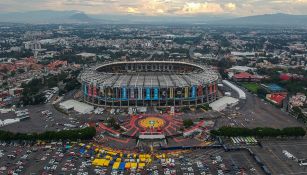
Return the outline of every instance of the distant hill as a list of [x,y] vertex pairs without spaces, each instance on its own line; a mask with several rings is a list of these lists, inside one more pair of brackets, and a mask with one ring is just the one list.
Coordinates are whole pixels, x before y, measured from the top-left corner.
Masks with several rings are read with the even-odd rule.
[[212,23],[222,24],[226,24],[245,25],[280,25],[293,26],[291,25],[300,26],[306,26],[307,24],[307,15],[292,15],[280,13],[276,13],[278,14],[267,14],[263,15],[251,16],[237,18],[226,20],[216,21]]
[[219,25],[276,25],[299,26],[307,26],[307,15],[292,15],[279,13],[277,14],[270,14],[253,16],[241,17],[235,17],[230,14],[221,14],[219,15],[207,14],[192,16],[147,16],[139,14],[134,15],[130,14],[126,15],[120,14],[109,15],[107,14],[89,15],[79,11],[62,11],[44,10],[39,11],[22,12],[12,13],[0,13],[0,22],[13,23],[47,24],[81,23],[120,24],[196,24]]
[[84,13],[83,12],[80,12],[73,14],[68,18],[70,19],[80,21],[90,22],[95,21],[95,20]]
[[47,10],[43,10],[41,11],[20,12],[12,13],[0,13],[0,22],[21,23],[43,24],[55,24],[60,23],[58,24],[65,23],[86,23],[93,22],[96,20],[83,13],[84,12],[74,11],[59,11]]

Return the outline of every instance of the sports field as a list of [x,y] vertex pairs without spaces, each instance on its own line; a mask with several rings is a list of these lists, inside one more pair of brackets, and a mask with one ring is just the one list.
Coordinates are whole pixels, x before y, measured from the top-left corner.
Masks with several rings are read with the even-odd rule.
[[257,92],[260,87],[260,85],[256,83],[242,83],[242,86],[247,89],[253,93],[257,93]]

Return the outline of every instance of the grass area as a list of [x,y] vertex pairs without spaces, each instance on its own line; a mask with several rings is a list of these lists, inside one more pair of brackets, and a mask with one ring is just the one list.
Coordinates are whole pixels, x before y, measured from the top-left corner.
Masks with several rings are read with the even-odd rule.
[[257,92],[260,87],[260,85],[256,83],[242,83],[242,86],[250,91],[254,93],[258,93]]

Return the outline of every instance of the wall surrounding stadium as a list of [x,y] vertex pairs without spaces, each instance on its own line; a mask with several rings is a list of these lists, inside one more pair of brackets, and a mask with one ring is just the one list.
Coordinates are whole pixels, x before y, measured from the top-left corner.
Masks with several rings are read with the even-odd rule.
[[[136,106],[194,106],[215,101],[217,98],[217,85],[218,75],[208,68],[197,65],[179,62],[160,62],[149,61],[145,62],[136,62],[128,62],[112,63],[112,65],[104,65],[89,71],[82,72],[81,77],[82,89],[84,101],[99,106],[117,106],[121,107]],[[159,71],[159,67],[162,67],[163,71]],[[142,68],[141,72],[138,68]]]

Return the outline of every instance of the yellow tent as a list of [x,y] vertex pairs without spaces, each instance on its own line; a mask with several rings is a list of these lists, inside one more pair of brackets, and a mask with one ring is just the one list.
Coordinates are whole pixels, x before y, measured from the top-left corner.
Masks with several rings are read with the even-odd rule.
[[137,163],[131,163],[131,168],[132,168],[136,169],[137,167]]
[[112,152],[108,152],[108,154],[112,155],[116,155],[118,153]]
[[126,170],[127,169],[130,169],[131,167],[131,163],[129,162],[128,161],[125,165]]
[[110,161],[111,160],[105,160],[103,164],[103,166],[107,167],[108,165],[109,167]]
[[140,163],[139,162],[138,167],[142,169],[143,167],[144,169],[145,163]]
[[150,158],[152,156],[148,154],[147,155],[146,153],[145,158]]
[[113,165],[112,169],[118,169],[118,168],[120,164],[120,162],[115,162]]
[[105,159],[94,159],[92,162],[93,165],[96,166],[103,166],[105,161]]

